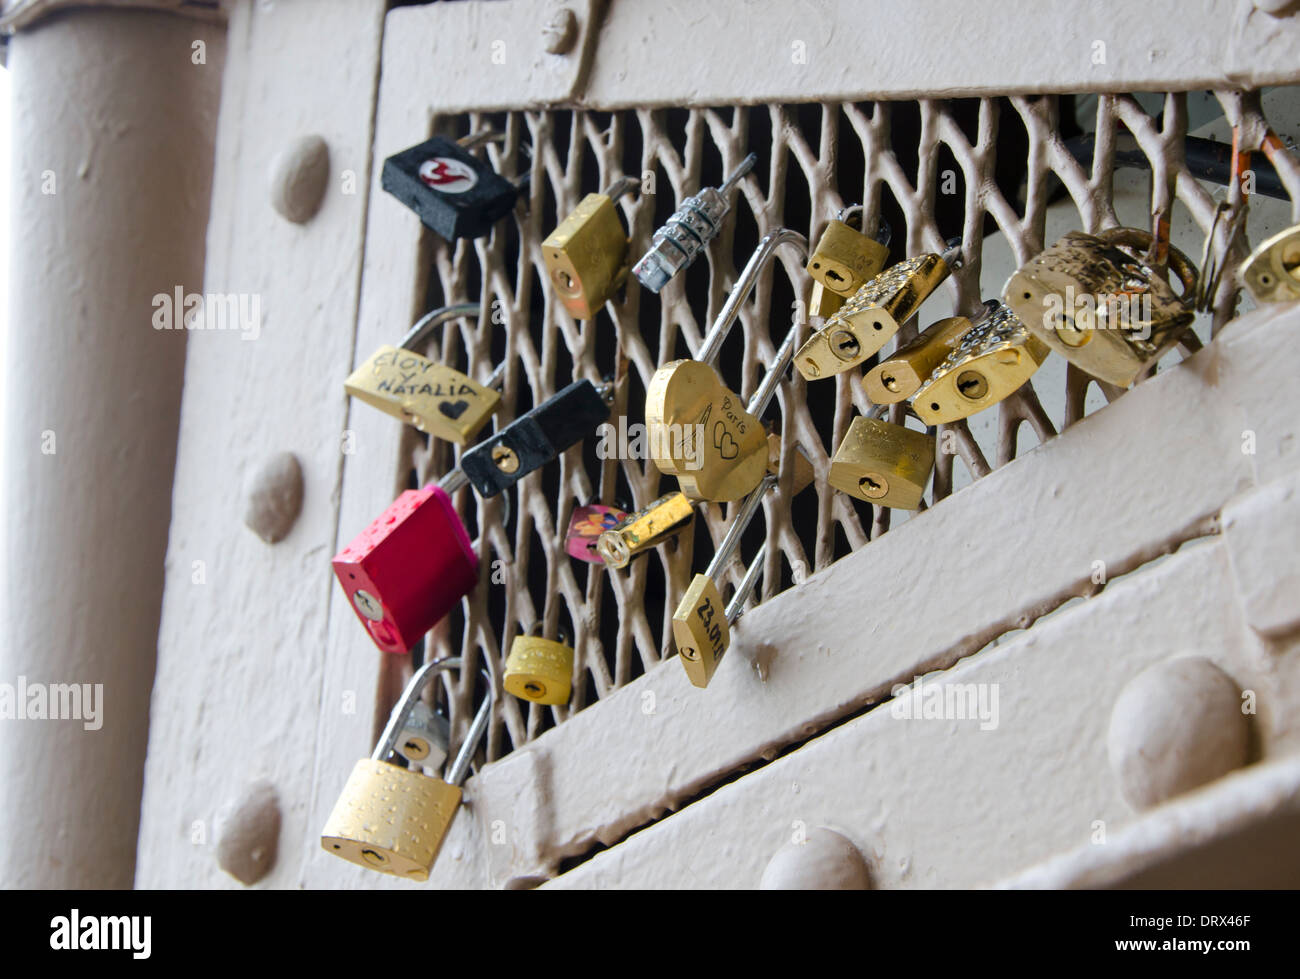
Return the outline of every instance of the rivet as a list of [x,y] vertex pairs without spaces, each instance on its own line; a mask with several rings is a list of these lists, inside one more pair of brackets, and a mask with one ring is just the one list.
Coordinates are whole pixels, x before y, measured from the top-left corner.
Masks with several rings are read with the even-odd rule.
[[569,53],[576,42],[578,25],[576,16],[572,10],[566,7],[558,9],[554,12],[542,31],[543,36],[546,40],[545,48],[548,53],[562,55]]
[[309,221],[318,211],[328,185],[329,171],[329,152],[326,142],[318,135],[309,135],[300,138],[281,151],[272,165],[270,187],[271,203],[279,214],[289,221],[299,224]]
[[787,843],[774,854],[764,871],[759,886],[762,890],[865,890],[871,888],[869,868],[859,849],[842,834],[824,827],[818,827],[809,831],[804,839]]
[[257,883],[269,873],[276,861],[281,823],[281,815],[275,788],[267,780],[258,780],[248,785],[240,795],[223,806],[216,816],[217,858],[220,868],[245,885]]
[[303,499],[303,476],[300,464],[292,453],[282,452],[268,459],[251,477],[246,487],[244,521],[251,530],[268,543],[276,543],[288,535],[300,513]]

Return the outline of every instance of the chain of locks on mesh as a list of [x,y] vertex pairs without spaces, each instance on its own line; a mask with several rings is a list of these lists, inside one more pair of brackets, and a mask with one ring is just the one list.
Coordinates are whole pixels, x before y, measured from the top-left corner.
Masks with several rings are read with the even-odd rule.
[[[435,119],[432,131],[456,137],[489,126],[506,134],[504,143],[486,148],[489,161],[503,175],[531,174],[525,202],[486,238],[450,245],[425,232],[422,248],[431,279],[420,309],[480,298],[482,317],[448,324],[425,352],[483,379],[503,356],[509,363],[496,424],[501,426],[577,378],[618,381],[611,422],[643,423],[645,386],[659,365],[696,350],[759,238],[776,227],[791,227],[815,242],[829,218],[845,204],[864,203],[866,228],[888,210],[893,234],[890,260],[942,250],[946,238],[961,236],[966,264],[943,287],[955,314],[972,315],[979,305],[980,247],[986,233],[1001,232],[1020,264],[1042,251],[1053,174],[1079,210],[1078,228],[1091,233],[1117,223],[1111,194],[1117,135],[1124,126],[1150,162],[1153,211],[1179,201],[1204,234],[1213,224],[1216,201],[1191,175],[1181,153],[1187,126],[1186,96],[1174,93],[1155,117],[1130,96],[1099,97],[1092,164],[1076,162],[1062,136],[1060,97],[662,110],[521,112]],[[674,655],[670,622],[678,598],[721,540],[733,505],[701,504],[693,530],[617,571],[573,560],[563,540],[574,508],[593,501],[637,508],[677,488],[649,459],[598,459],[595,435],[500,497],[485,501],[463,488],[456,501],[473,535],[485,529],[480,585],[427,639],[425,656],[464,655],[470,667],[459,679],[446,674],[438,698],[449,702],[457,741],[473,708],[477,673],[484,660],[498,687],[512,638],[536,626],[548,638],[564,637],[577,653],[573,695],[567,706],[543,707],[500,694],[485,753],[493,761]],[[853,418],[871,408],[859,380],[875,358],[858,371],[808,385],[792,369],[764,419],[782,439],[782,481],[766,498],[725,578],[733,587],[764,534],[769,543],[756,601],[768,599],[889,530],[891,511],[851,499],[825,484],[830,459]],[[586,322],[573,321],[550,290],[539,243],[585,196],[626,174],[655,174],[655,193],[626,195],[618,203],[631,238],[629,261],[639,258],[654,231],[685,197],[720,181],[752,149],[760,163],[732,195],[733,211],[705,255],[655,297],[629,276],[626,295]],[[780,248],[744,307],[717,364],[726,385],[748,398],[807,298],[811,284],[794,249]],[[924,507],[952,493],[955,464],[976,479],[1015,458],[1017,430],[1026,422],[1042,442],[1084,415],[1087,387],[1097,382],[1108,401],[1122,394],[1069,367],[1063,418],[1048,418],[1030,382],[997,406],[996,448],[990,460],[962,421],[952,426],[957,454],[939,452]],[[397,471],[398,488],[434,481],[455,464],[454,449],[407,427]],[[385,717],[418,657],[386,657],[377,710]],[[1266,126],[1250,95],[1219,94],[1246,139]],[[789,454],[797,443],[820,477],[796,499],[789,497]],[[1015,135],[1021,193],[1006,193],[996,178],[1009,131]],[[960,175],[951,226],[940,226],[938,180],[946,168]],[[1210,336],[1234,314],[1237,294],[1227,273],[1213,308]],[[1300,168],[1287,156],[1276,165],[1293,207],[1300,198]],[[1226,252],[1229,273],[1249,252],[1241,235]],[[906,114],[914,141],[899,142],[897,120]],[[1201,345],[1190,331],[1179,350],[1186,356]],[[898,344],[916,336],[916,321],[904,325]],[[1240,207],[1241,188],[1232,186],[1226,200]],[[1227,221],[1220,224],[1215,248],[1223,249]],[[901,404],[885,417],[904,423]],[[813,327],[804,315],[800,343]]]

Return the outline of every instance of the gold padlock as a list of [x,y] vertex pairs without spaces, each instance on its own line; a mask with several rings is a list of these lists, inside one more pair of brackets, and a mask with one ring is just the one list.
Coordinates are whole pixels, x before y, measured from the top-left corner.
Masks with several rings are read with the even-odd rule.
[[577,319],[590,319],[622,287],[628,272],[628,239],[617,213],[616,200],[639,185],[637,177],[623,177],[599,194],[588,194],[577,207],[542,243],[542,256],[552,283],[565,308]]
[[853,205],[840,211],[836,218],[829,222],[807,263],[807,273],[827,290],[841,297],[849,297],[882,270],[889,254],[890,229],[887,223],[882,222],[875,238],[860,231],[865,212],[861,205]]
[[487,685],[488,695],[476,713],[462,745],[444,779],[424,775],[419,768],[405,769],[387,761],[427,683],[437,671],[463,668],[461,659],[455,657],[425,664],[409,681],[372,756],[357,762],[321,833],[322,849],[363,867],[411,880],[426,881],[461,801],[461,788],[478,745],[488,726],[492,709],[491,682]]
[[747,264],[702,345],[697,360],[677,360],[659,368],[648,384],[645,415],[650,453],[660,471],[678,477],[682,493],[694,500],[730,501],[740,499],[757,486],[766,470],[766,433],[758,419],[766,409],[790,361],[798,325],[790,331],[756,391],[747,405],[721,381],[713,365],[741,304],[778,245],[790,243],[806,251],[806,241],[797,233],[781,229],[766,235]]
[[812,287],[809,303],[809,313],[810,317],[826,318],[831,316],[843,306],[844,298],[827,289],[819,282],[814,281]]
[[972,322],[966,317],[956,316],[937,321],[864,375],[863,385],[870,400],[876,404],[893,404],[908,399],[947,357],[959,337],[971,328]]
[[988,314],[963,334],[955,347],[915,394],[912,405],[917,415],[925,424],[933,426],[958,421],[996,404],[1021,387],[1035,372],[1049,353],[1049,348],[1031,333],[1012,311],[1000,303],[992,301],[986,307]]
[[930,253],[906,259],[868,281],[801,347],[795,357],[796,366],[805,379],[812,380],[834,376],[861,364],[881,349],[898,331],[903,323],[915,315],[924,301],[960,264],[960,243],[953,243],[942,255]]
[[479,315],[479,303],[465,303],[434,310],[420,319],[396,347],[383,345],[346,379],[344,386],[348,394],[437,438],[464,446],[484,425],[500,403],[500,395],[494,388],[503,376],[504,364],[498,367],[484,386],[458,370],[431,360],[415,351],[439,325],[455,318]]
[[934,466],[935,456],[935,439],[931,435],[868,416],[859,416],[853,420],[834,456],[828,475],[828,483],[837,490],[876,505],[898,509],[917,509]]
[[1164,273],[1151,266],[1140,251],[1152,248],[1152,233],[1132,228],[1111,228],[1094,235],[1073,231],[1011,275],[1004,289],[1004,301],[1034,335],[1087,374],[1114,385],[1126,388],[1173,346],[1193,322],[1198,273],[1194,264],[1178,249],[1168,246],[1169,269],[1181,282],[1183,293],[1175,294]]
[[565,704],[570,698],[575,651],[563,642],[550,640],[534,634],[515,636],[505,666],[503,685],[506,692],[518,698],[545,705]]
[[630,514],[623,522],[603,532],[597,540],[596,548],[608,567],[624,568],[637,556],[682,533],[693,525],[695,503],[680,492],[674,492],[661,497],[635,513]]
[[1257,303],[1293,301],[1300,298],[1300,224],[1273,235],[1260,244],[1242,265],[1239,274],[1241,282],[1249,291]]

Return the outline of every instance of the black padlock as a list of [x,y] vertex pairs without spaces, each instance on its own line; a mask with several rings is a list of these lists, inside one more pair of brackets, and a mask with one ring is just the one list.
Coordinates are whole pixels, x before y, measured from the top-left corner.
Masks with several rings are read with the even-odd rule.
[[442,137],[435,137],[387,158],[382,169],[382,187],[417,214],[425,225],[448,241],[486,236],[496,222],[508,214],[514,207],[519,191],[516,185],[498,174],[484,161],[470,153],[466,147],[484,141],[481,134],[476,134],[459,143]]
[[491,497],[513,485],[529,473],[539,468],[592,433],[596,427],[611,416],[606,392],[585,379],[570,385],[493,435],[462,454],[459,467],[476,491],[483,497]]

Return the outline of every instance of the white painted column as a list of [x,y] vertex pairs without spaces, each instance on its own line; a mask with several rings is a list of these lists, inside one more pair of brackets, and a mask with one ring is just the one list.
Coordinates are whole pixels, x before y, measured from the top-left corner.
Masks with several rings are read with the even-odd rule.
[[91,720],[0,719],[0,878],[8,887],[129,887],[132,883],[185,354],[185,333],[154,331],[152,297],[178,286],[201,292],[216,115],[224,53],[224,28],[169,14],[126,10],[71,10],[18,33],[11,41],[13,128],[10,330],[4,368],[6,583],[0,593],[0,680],[18,694],[40,684],[102,684],[102,696],[89,700],[99,717]]

